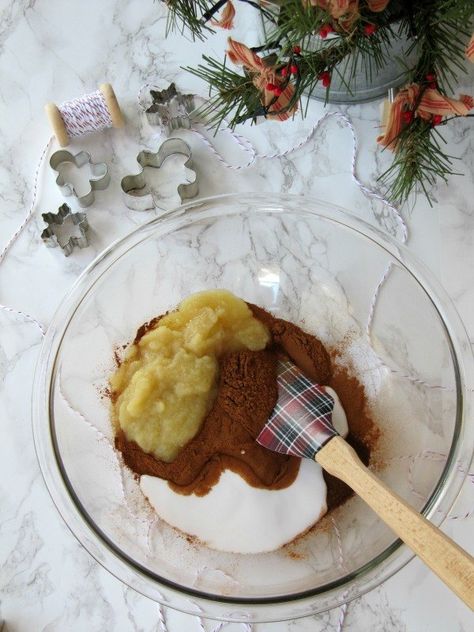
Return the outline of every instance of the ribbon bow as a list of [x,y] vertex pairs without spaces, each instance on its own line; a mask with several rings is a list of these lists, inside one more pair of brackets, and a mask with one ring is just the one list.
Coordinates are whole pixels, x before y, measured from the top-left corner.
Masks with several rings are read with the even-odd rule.
[[234,25],[234,19],[236,11],[234,6],[231,0],[228,0],[222,12],[220,19],[216,20],[211,20],[211,24],[220,28],[228,30],[232,29]]
[[[286,109],[294,96],[294,88],[289,82],[275,101],[276,94],[267,87],[272,86],[278,87],[282,86],[282,81],[277,75],[274,67],[265,65],[262,59],[252,51],[245,45],[228,37],[228,47],[227,54],[232,63],[242,66],[248,71],[256,88],[262,93],[262,104],[267,107],[270,106],[269,111],[268,118],[283,121],[291,117],[298,107],[297,102],[288,109]],[[284,108],[285,112],[281,112]]]
[[403,113],[408,110],[413,112],[413,114],[425,120],[431,120],[433,116],[445,116],[449,115],[464,116],[474,107],[474,98],[467,95],[460,95],[459,99],[450,98],[443,95],[436,89],[431,88],[425,89],[415,112],[413,109],[419,97],[421,88],[416,84],[411,84],[397,94],[391,106],[384,132],[377,138],[377,142],[395,151],[398,138],[403,125]]
[[468,60],[474,63],[474,34],[473,34],[467,46],[466,51],[466,56]]
[[[350,30],[355,22],[359,17],[359,0],[309,0],[310,4],[321,8],[328,12],[333,19],[338,21],[341,27],[346,30]],[[382,12],[387,6],[389,0],[367,0],[367,5],[369,10],[377,13]],[[304,5],[308,0],[303,0]]]
[[[313,6],[318,6],[327,11],[334,19],[338,19],[348,13],[357,13],[359,6],[359,0],[309,0]],[[390,0],[367,0],[367,4],[370,11],[375,12],[382,12],[386,7],[389,1]]]

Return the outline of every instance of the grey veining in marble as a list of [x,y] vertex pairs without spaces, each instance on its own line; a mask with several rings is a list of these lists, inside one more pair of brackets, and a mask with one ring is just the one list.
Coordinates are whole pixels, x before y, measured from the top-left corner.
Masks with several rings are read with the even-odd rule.
[[[96,203],[88,210],[92,245],[65,260],[59,249],[49,250],[41,243],[41,211],[57,207],[62,201],[47,167],[41,174],[41,195],[35,216],[0,266],[0,302],[31,315],[47,326],[62,297],[86,265],[110,243],[152,215],[129,211],[122,203],[118,183],[122,175],[135,169],[135,156],[144,145],[154,147],[157,142],[144,116],[138,116],[136,99],[139,87],[148,82],[164,89],[173,79],[183,91],[205,94],[205,87],[180,68],[195,61],[203,52],[221,57],[227,33],[218,33],[207,42],[192,44],[186,36],[174,35],[165,40],[166,11],[162,4],[151,0],[86,0],[76,3],[53,0],[0,0],[0,249],[28,212],[34,169],[50,134],[42,108],[50,99],[58,103],[95,90],[100,81],[112,81],[128,120],[126,128],[75,141],[72,150],[89,150],[95,160],[109,163],[112,186],[96,195]],[[33,447],[30,420],[31,385],[41,340],[40,331],[31,323],[10,312],[0,311],[0,611],[4,632],[103,632],[149,632],[159,629],[157,605],[122,584],[101,567],[80,546],[59,517],[42,481]],[[308,193],[343,206],[395,236],[399,225],[382,204],[367,200],[350,178],[352,146],[351,133],[339,122],[329,119],[303,149],[273,161],[258,160],[252,170],[228,171],[213,157],[199,138],[184,130],[178,134],[191,144],[200,170],[200,196],[239,191]],[[474,137],[470,120],[456,122],[445,134],[449,153],[460,156],[459,167],[465,176],[437,186],[435,207],[431,208],[421,196],[402,210],[410,228],[410,247],[447,287],[474,341],[474,207]],[[343,630],[382,630],[390,632],[447,632],[472,629],[472,614],[417,560],[375,590],[349,605]],[[379,103],[341,108],[353,119],[360,145],[358,168],[362,180],[374,182],[388,160],[387,154],[376,151],[375,140],[379,123]],[[281,125],[272,121],[242,130],[262,153],[281,151],[303,139],[323,113],[321,105],[312,102],[307,120],[298,119]],[[474,508],[474,486],[468,480],[452,512],[461,518],[446,521],[444,530],[466,548],[472,547],[473,518],[460,519]],[[336,632],[341,611],[337,610],[306,620],[255,626],[256,632]],[[201,629],[196,618],[167,610],[165,614],[169,632],[197,632]],[[242,164],[248,159],[223,131],[213,142],[231,163]],[[258,37],[242,16],[238,17],[236,35],[252,45]],[[163,193],[164,209],[177,203],[171,184]],[[473,66],[459,91],[473,91]],[[223,629],[235,632],[244,628],[235,624]],[[396,327],[386,334],[397,337]],[[216,626],[207,622],[206,631]]]

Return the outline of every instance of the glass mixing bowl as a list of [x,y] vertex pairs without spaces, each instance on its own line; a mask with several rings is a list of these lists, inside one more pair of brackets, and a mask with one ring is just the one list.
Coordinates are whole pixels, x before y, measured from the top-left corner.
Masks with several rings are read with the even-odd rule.
[[[33,415],[34,437],[40,466],[52,498],[71,531],[97,561],[125,583],[154,600],[183,611],[223,620],[260,621],[291,619],[327,610],[365,593],[391,576],[411,559],[412,554],[357,496],[324,518],[308,535],[276,552],[257,555],[237,555],[213,551],[186,538],[155,517],[131,472],[123,468],[114,450],[106,393],[108,378],[114,366],[114,352],[132,339],[140,324],[172,308],[187,294],[209,288],[226,288],[241,297],[305,327],[332,347],[351,339],[351,353],[341,360],[350,364],[363,382],[382,435],[373,465],[381,479],[436,524],[442,524],[459,491],[472,456],[474,425],[468,422],[468,386],[473,384],[473,365],[468,339],[458,316],[445,292],[406,248],[343,210],[307,197],[248,194],[224,196],[191,202],[143,225],[107,249],[82,274],[60,306],[45,337],[35,381]],[[366,327],[375,291],[388,266],[392,268],[377,301],[369,336]]]

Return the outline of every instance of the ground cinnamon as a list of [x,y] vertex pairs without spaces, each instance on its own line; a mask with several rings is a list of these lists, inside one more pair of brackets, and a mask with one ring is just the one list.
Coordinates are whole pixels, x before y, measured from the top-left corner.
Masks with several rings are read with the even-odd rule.
[[311,379],[318,384],[329,385],[332,370],[330,357],[321,341],[314,336],[304,331],[296,325],[286,320],[274,318],[270,313],[255,305],[249,304],[255,317],[264,322],[270,330],[274,344],[282,348],[294,363]]
[[[378,431],[369,414],[363,386],[343,368],[333,369],[330,357],[320,341],[294,324],[277,318],[255,305],[249,305],[256,317],[268,326],[273,341],[267,350],[258,352],[244,351],[230,354],[221,358],[218,393],[212,409],[206,418],[198,435],[184,447],[173,462],[165,463],[142,451],[136,443],[128,441],[120,430],[116,437],[116,447],[122,452],[125,463],[138,475],[147,474],[167,479],[175,491],[185,494],[205,495],[217,482],[224,469],[230,469],[239,474],[252,486],[270,489],[280,489],[288,486],[295,480],[299,467],[299,459],[271,452],[257,444],[255,440],[274,407],[277,399],[277,385],[276,376],[277,356],[284,352],[315,382],[331,386],[337,392],[347,416],[350,432],[348,439],[364,462],[368,463],[371,450],[378,438]],[[325,474],[328,487],[327,503],[329,510],[345,501],[352,493],[349,487],[337,479]],[[135,343],[158,322],[158,317],[142,326],[137,333]]]
[[277,387],[276,376],[277,356],[274,350],[258,352],[242,351],[224,356],[221,361],[218,393],[212,409],[206,418],[198,435],[184,447],[173,462],[165,463],[142,451],[136,443],[128,441],[122,431],[116,436],[116,446],[122,453],[126,464],[137,474],[147,474],[167,479],[175,490],[184,494],[205,495],[217,482],[224,469],[230,469],[239,474],[251,485],[271,489],[285,488],[295,480],[299,467],[299,459],[271,452],[257,444],[255,439],[267,420],[277,401]]

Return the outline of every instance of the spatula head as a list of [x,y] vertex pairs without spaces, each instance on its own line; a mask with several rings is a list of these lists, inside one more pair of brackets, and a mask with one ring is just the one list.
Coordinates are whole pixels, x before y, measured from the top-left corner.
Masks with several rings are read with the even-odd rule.
[[259,444],[273,451],[295,456],[314,459],[317,452],[332,438],[338,435],[332,424],[332,413],[334,406],[334,400],[322,387],[310,381],[293,362],[286,360],[279,360],[278,371],[278,401],[268,421],[256,439]]

